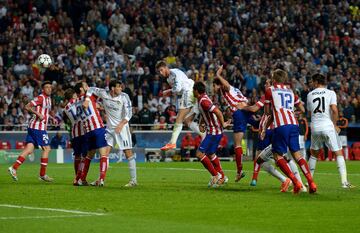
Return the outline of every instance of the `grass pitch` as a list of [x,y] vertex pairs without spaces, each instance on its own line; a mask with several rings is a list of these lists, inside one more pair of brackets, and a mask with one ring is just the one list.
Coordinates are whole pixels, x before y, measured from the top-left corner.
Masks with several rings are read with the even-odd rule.
[[[138,176],[139,186],[135,188],[126,188],[122,187],[129,179],[127,164],[111,164],[104,188],[90,187],[72,187],[73,169],[71,164],[60,165],[50,164],[47,173],[56,179],[52,184],[43,183],[37,180],[39,165],[24,164],[18,171],[19,182],[13,182],[6,172],[7,166],[1,164],[0,189],[0,233],[22,232],[59,232],[63,233],[72,232],[168,232],[207,232],[317,232],[360,232],[360,162],[347,162],[349,179],[357,188],[350,190],[343,190],[340,186],[340,181],[335,162],[319,162],[315,176],[318,187],[317,195],[284,193],[279,192],[280,182],[263,172],[259,175],[258,186],[249,187],[251,177],[252,163],[248,162],[244,164],[247,176],[238,183],[234,183],[235,163],[221,163],[231,181],[224,187],[216,189],[207,188],[209,175],[200,163],[138,163]],[[89,181],[96,179],[98,172],[98,164],[91,164]]]

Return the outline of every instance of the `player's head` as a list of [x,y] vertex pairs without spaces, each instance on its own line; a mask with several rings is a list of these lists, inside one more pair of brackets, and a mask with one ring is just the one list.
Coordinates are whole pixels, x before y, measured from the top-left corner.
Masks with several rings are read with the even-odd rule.
[[320,86],[324,86],[326,83],[326,78],[323,74],[319,73],[315,73],[317,74],[312,75],[312,81],[314,86],[316,87]]
[[277,69],[272,72],[272,82],[279,83],[286,83],[288,78],[286,71],[285,71],[281,69]]
[[88,86],[86,82],[82,81],[75,84],[77,85],[73,86],[75,87],[73,88],[77,95],[80,95],[85,94],[89,87]]
[[111,93],[112,94],[116,96],[120,95],[122,91],[122,82],[119,80],[114,80],[116,79],[112,80],[111,80],[109,84],[109,89]]
[[157,72],[159,72],[161,76],[166,78],[169,77],[170,73],[170,71],[165,61],[160,60],[160,61],[157,62],[155,67]]
[[196,82],[193,87],[193,91],[194,95],[196,98],[205,93],[206,89],[206,87],[204,83],[199,81],[200,82]]
[[65,100],[70,101],[68,100],[75,99],[77,98],[77,95],[74,89],[70,88],[66,89],[68,90],[65,90],[64,94]]
[[213,89],[215,93],[218,93],[220,90],[222,86],[222,84],[219,78],[215,78],[213,81]]
[[44,82],[43,82],[41,86],[43,91],[43,93],[44,93],[48,96],[50,96],[52,91],[52,85],[50,81],[46,81]]

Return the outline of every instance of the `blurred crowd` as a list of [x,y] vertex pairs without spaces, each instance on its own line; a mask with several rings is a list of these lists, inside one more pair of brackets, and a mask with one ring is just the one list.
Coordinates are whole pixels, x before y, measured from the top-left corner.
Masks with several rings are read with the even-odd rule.
[[[188,76],[196,81],[203,81],[207,84],[208,92],[212,93],[212,83],[217,67],[222,64],[225,66],[225,76],[232,85],[240,89],[253,103],[262,95],[264,82],[276,64],[281,63],[288,73],[293,88],[306,103],[306,95],[311,87],[309,77],[318,70],[328,77],[328,87],[336,91],[341,112],[351,123],[360,122],[360,59],[360,12],[357,0],[338,1],[245,1],[205,0],[184,1],[126,0],[89,1],[73,0],[0,0],[0,124],[3,129],[12,130],[14,125],[26,124],[30,117],[23,105],[39,94],[41,80],[51,80],[54,85],[52,98],[54,107],[50,114],[61,124],[61,110],[59,106],[64,99],[63,94],[65,89],[80,80],[86,80],[90,86],[106,87],[110,79],[117,78],[124,82],[124,91],[132,97],[134,117],[130,121],[134,124],[155,124],[154,129],[167,129],[169,124],[173,123],[176,115],[176,96],[162,96],[162,90],[169,88],[165,80],[155,72],[155,62],[163,58],[170,66],[182,69]],[[53,58],[54,64],[44,72],[36,64],[36,58],[43,53],[47,53]],[[223,106],[222,100],[214,95],[214,101]]]

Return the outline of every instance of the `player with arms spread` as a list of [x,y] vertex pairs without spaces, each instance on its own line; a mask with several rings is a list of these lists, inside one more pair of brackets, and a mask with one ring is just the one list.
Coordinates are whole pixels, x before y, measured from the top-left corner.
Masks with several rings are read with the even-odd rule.
[[47,132],[47,127],[50,116],[51,104],[51,98],[52,86],[50,82],[46,81],[42,85],[42,93],[33,100],[26,105],[25,108],[28,111],[34,114],[30,120],[28,126],[28,131],[26,139],[26,147],[19,156],[16,161],[8,170],[13,179],[16,181],[18,180],[17,174],[17,170],[20,165],[25,161],[26,156],[30,155],[34,151],[35,147],[41,147],[42,150],[40,174],[39,179],[46,182],[51,182],[54,180],[46,174],[46,169],[48,162],[48,157],[50,150],[49,142],[49,138]]
[[326,77],[318,73],[312,76],[312,79],[315,89],[308,94],[307,99],[307,108],[311,118],[311,145],[310,149],[311,155],[309,161],[309,165],[312,175],[313,175],[315,168],[318,155],[324,144],[332,151],[336,154],[336,159],[341,179],[341,184],[343,188],[353,188],[354,186],[349,183],[347,179],[347,172],[340,139],[339,135],[340,129],[336,124],[338,120],[338,115],[337,100],[335,92],[326,88]]
[[196,82],[193,87],[194,95],[197,98],[199,110],[203,120],[206,126],[206,135],[204,139],[201,143],[197,152],[196,156],[210,173],[212,177],[209,183],[209,187],[215,187],[222,184],[227,182],[227,178],[224,174],[219,160],[215,153],[217,150],[220,141],[223,135],[223,129],[230,125],[230,121],[225,122],[222,114],[220,110],[213,104],[211,100],[207,95],[205,91],[206,88],[204,83],[200,82]]
[[130,181],[124,187],[132,187],[137,186],[136,165],[135,157],[132,150],[132,142],[129,124],[128,123],[132,116],[132,106],[131,101],[129,97],[126,93],[122,92],[122,82],[117,80],[111,80],[109,84],[109,92],[104,89],[94,87],[90,87],[87,92],[87,96],[91,96],[94,95],[102,99],[102,104],[105,110],[107,118],[106,136],[106,140],[108,145],[108,154],[110,153],[111,149],[115,147],[116,143],[118,145],[120,150],[123,150],[125,155],[128,160],[128,164],[130,173]]
[[284,70],[276,69],[272,74],[272,86],[266,89],[265,94],[265,114],[269,116],[269,119],[266,124],[261,133],[261,139],[265,136],[267,127],[274,121],[274,128],[272,140],[272,149],[274,158],[277,164],[280,168],[292,181],[294,185],[293,193],[299,193],[302,187],[302,185],[292,172],[283,156],[287,153],[289,147],[292,157],[296,160],[307,180],[309,185],[309,192],[315,194],[317,187],[312,178],[308,165],[303,157],[301,156],[299,142],[299,127],[294,112],[294,108],[296,104],[301,110],[304,110],[300,100],[298,98],[289,87],[285,84],[287,80],[287,74]]
[[188,78],[184,72],[179,69],[170,69],[164,61],[159,61],[156,65],[156,69],[162,77],[167,78],[167,81],[172,88],[164,91],[162,95],[166,95],[171,92],[181,96],[179,100],[178,113],[170,141],[165,146],[160,149],[163,150],[167,150],[176,148],[176,143],[179,136],[181,132],[183,126],[183,122],[185,122],[189,128],[199,135],[204,136],[200,131],[199,126],[196,122],[193,121],[194,116],[198,113],[195,106],[196,102],[193,93],[193,89],[194,81]]

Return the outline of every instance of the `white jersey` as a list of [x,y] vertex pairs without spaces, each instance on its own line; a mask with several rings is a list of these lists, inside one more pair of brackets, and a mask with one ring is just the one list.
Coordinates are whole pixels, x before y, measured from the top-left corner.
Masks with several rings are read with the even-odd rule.
[[194,83],[195,82],[191,79],[189,79],[185,73],[179,69],[175,68],[176,69],[170,69],[170,74],[168,78],[167,77],[167,81],[172,88],[173,93],[176,93],[177,95],[181,95],[186,91],[192,91]]
[[104,89],[93,87],[92,87],[87,91],[87,95],[93,95],[97,96],[102,99],[102,103],[106,113],[107,117],[107,128],[109,129],[113,129],[117,127],[120,122],[124,119],[128,121],[130,121],[130,120],[132,116],[132,107],[131,102],[129,96],[125,93],[123,92],[119,95],[115,97],[112,97],[109,92]]
[[335,130],[334,125],[331,119],[331,112],[330,105],[337,105],[337,100],[335,92],[331,90],[324,88],[316,88],[307,95],[307,107],[308,111],[311,111],[311,128],[312,132],[318,132],[322,131]]

